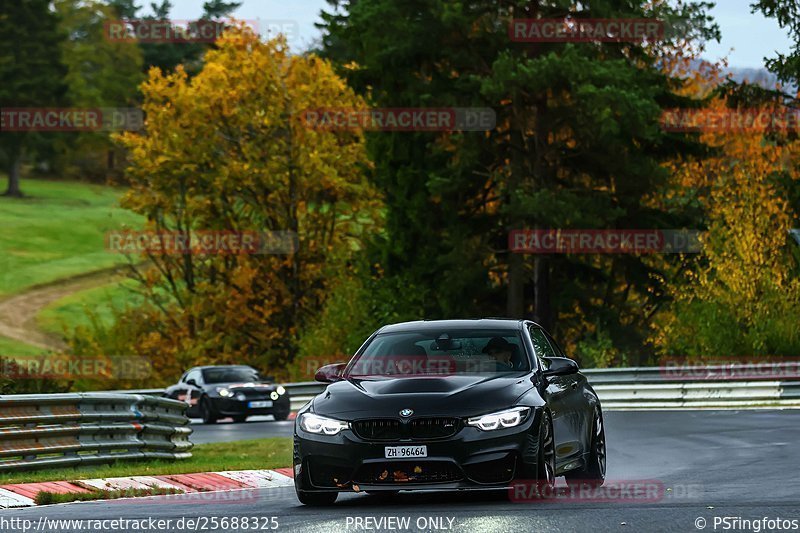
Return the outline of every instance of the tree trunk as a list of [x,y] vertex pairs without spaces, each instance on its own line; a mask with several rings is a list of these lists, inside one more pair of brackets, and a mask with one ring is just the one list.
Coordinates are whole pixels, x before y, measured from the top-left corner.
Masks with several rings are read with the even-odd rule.
[[534,264],[534,289],[535,293],[534,298],[534,320],[540,325],[548,331],[552,331],[552,323],[549,278],[549,262],[547,258],[542,256],[536,256]]
[[[534,320],[547,330],[552,331],[552,317],[550,291],[550,261],[547,256],[537,255],[534,260],[534,273],[533,277],[534,293]],[[535,186],[541,188],[548,188],[552,186],[549,169],[545,155],[548,148],[548,134],[547,125],[543,113],[547,106],[546,101],[538,101],[536,107],[536,117],[535,151],[534,168]],[[537,221],[536,229],[553,229],[549,227],[542,228],[540,225],[541,221]],[[549,222],[546,226],[550,226]]]
[[23,151],[19,149],[12,152],[10,155],[11,162],[10,162],[8,186],[4,196],[21,198],[23,195],[20,188],[20,179],[21,167],[23,156]]
[[[520,112],[515,104],[512,113],[510,128],[511,164],[510,174],[508,180],[508,194],[507,201],[510,208],[508,235],[511,231],[524,229],[519,215],[518,198],[518,190],[523,180],[525,172],[524,156],[522,153],[524,142]],[[508,258],[507,318],[523,318],[524,310],[524,288],[525,284],[524,257],[519,253],[514,253],[509,245]]]

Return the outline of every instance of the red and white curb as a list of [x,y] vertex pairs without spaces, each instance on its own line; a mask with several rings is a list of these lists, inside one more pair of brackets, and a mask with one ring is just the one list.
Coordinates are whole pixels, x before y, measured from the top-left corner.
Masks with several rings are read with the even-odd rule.
[[293,486],[293,468],[280,468],[273,470],[250,470],[152,476],[138,476],[70,481],[12,484],[0,486],[0,509],[36,506],[35,499],[39,492],[51,492],[60,494],[75,493],[86,493],[103,490],[151,489],[149,488],[172,489],[186,493],[201,493],[234,491],[249,489],[275,488]]

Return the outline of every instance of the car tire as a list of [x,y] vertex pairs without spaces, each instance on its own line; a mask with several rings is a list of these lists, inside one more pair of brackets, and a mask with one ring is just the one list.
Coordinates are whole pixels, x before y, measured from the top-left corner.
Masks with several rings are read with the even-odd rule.
[[218,418],[214,411],[210,401],[205,397],[203,397],[200,402],[200,413],[204,424],[213,424],[217,422]]
[[606,472],[606,444],[603,419],[602,414],[599,407],[595,408],[590,447],[590,452],[588,456],[586,466],[582,468],[565,473],[565,477],[569,486],[574,487],[579,487],[587,485],[594,487],[602,486],[605,480]]
[[521,472],[517,475],[517,479],[525,483],[537,484],[535,487],[530,487],[530,494],[538,495],[539,498],[546,498],[552,496],[555,491],[555,445],[552,418],[549,412],[543,410],[542,419],[539,424],[538,431],[529,435],[529,441],[525,456],[535,459],[535,463],[522,463]]
[[245,423],[248,417],[245,415],[241,415],[243,416],[236,416],[232,417],[234,422],[237,423]]
[[310,506],[328,506],[334,504],[338,496],[338,492],[314,492],[296,491],[298,499],[302,504]]

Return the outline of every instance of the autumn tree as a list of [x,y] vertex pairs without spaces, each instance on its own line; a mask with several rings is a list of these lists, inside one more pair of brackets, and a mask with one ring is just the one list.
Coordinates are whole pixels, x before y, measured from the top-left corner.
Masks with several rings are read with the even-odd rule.
[[[790,200],[800,181],[797,139],[791,131],[754,129],[703,133],[702,139],[716,150],[712,156],[701,158],[688,158],[674,169],[674,183],[677,197],[700,204],[705,212],[707,231],[704,236],[702,253],[668,289],[674,303],[658,317],[653,341],[663,355],[709,357],[795,356],[800,345],[800,279],[797,275],[800,270],[791,252],[794,245],[789,232],[797,222],[797,207]],[[754,113],[755,108],[765,116],[778,117],[786,111],[779,102],[741,109],[729,107],[732,102],[720,98],[713,100],[710,110],[720,113]]]
[[[150,230],[187,232],[192,230],[279,231],[296,235],[298,245],[294,253],[219,255],[148,255],[152,268],[135,270],[149,304],[120,316],[111,339],[126,338],[128,350],[151,357],[160,376],[173,379],[182,368],[197,363],[249,363],[280,375],[295,355],[300,326],[319,310],[326,294],[326,275],[349,256],[379,224],[379,197],[363,177],[369,166],[361,133],[310,129],[302,119],[303,110],[330,107],[364,108],[364,103],[319,57],[291,55],[283,39],[264,42],[248,33],[231,32],[217,42],[218,48],[209,52],[202,71],[190,79],[181,67],[168,75],[155,68],[143,86],[146,132],[122,134],[120,141],[131,152],[131,165],[126,174],[132,185],[122,202],[124,206],[147,217]],[[77,340],[78,352],[102,349],[101,335]]]

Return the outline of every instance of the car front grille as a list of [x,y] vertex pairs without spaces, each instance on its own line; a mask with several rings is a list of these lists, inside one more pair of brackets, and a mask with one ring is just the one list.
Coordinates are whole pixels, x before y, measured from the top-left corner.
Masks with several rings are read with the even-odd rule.
[[236,395],[243,394],[246,400],[270,400],[270,391],[266,389],[232,389],[232,392]]
[[424,418],[412,420],[411,425],[411,437],[414,439],[429,439],[446,438],[455,434],[460,428],[460,422],[458,419],[449,417],[438,417],[436,418]]
[[371,419],[369,420],[360,420],[352,423],[353,431],[361,438],[365,440],[397,440],[403,438],[404,428],[399,420],[391,419]]
[[453,463],[442,461],[421,461],[392,462],[364,464],[355,475],[355,483],[372,484],[400,485],[409,484],[442,483],[459,481],[463,479],[463,475],[460,469]]
[[409,420],[387,419],[377,419],[359,420],[352,423],[353,430],[361,439],[373,441],[391,441],[412,439],[417,440],[431,440],[451,437],[459,431],[461,423],[459,419],[451,417],[429,417]]

